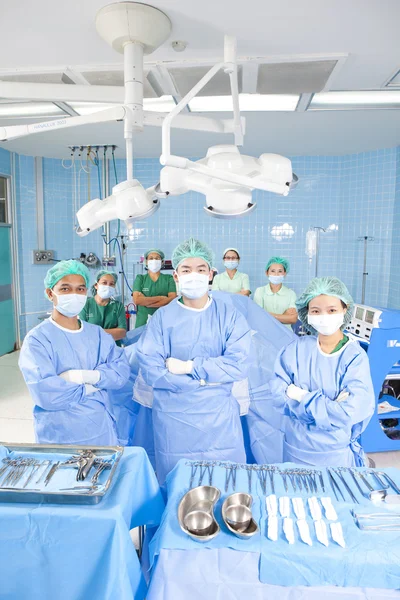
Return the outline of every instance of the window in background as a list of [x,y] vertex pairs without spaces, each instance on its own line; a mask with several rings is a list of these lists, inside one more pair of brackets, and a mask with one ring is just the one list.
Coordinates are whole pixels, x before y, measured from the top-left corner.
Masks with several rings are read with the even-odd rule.
[[8,221],[7,208],[7,179],[3,177],[0,177],[0,223],[7,223]]

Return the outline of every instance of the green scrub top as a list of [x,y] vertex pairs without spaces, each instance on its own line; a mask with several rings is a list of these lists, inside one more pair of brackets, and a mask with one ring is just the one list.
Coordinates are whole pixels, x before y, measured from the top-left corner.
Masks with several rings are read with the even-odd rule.
[[222,273],[215,276],[212,285],[212,290],[218,291],[216,290],[233,293],[237,293],[243,290],[250,291],[250,287],[249,278],[247,274],[236,271],[235,276],[231,279],[226,271]]
[[[172,275],[167,275],[162,273],[161,272],[157,281],[153,281],[148,273],[146,274],[138,274],[135,279],[133,287],[133,292],[141,292],[145,297],[163,296],[168,297],[168,293],[176,293],[176,285]],[[139,327],[146,324],[149,316],[154,314],[157,308],[150,308],[142,306],[137,306],[137,314],[135,328]]]
[[345,335],[344,334],[342,339],[332,351],[331,354],[333,354],[339,351],[342,347],[346,345],[349,340],[349,338]]
[[[111,299],[108,304],[103,306],[98,304],[97,303],[94,297],[89,297],[79,316],[82,320],[99,326],[105,329],[111,329],[118,328],[127,329],[125,310],[124,306],[121,302]],[[122,343],[118,341],[116,343],[119,347]]]
[[[258,305],[269,313],[282,314],[289,308],[296,308],[295,302],[296,300],[296,295],[294,291],[283,285],[277,293],[273,293],[269,284],[267,285],[256,289],[254,296],[254,300]],[[287,327],[291,329],[291,325],[284,325]]]

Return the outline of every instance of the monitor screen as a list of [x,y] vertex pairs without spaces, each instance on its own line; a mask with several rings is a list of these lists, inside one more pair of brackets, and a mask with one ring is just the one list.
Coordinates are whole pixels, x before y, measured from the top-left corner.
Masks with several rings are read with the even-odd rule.
[[365,321],[369,324],[373,324],[374,312],[375,311],[366,310],[366,312]]
[[364,309],[360,307],[358,307],[357,306],[355,315],[356,319],[363,320],[364,316]]

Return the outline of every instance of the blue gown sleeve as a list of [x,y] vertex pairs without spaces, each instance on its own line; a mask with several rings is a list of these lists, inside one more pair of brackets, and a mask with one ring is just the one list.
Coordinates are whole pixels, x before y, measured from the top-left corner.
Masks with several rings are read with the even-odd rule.
[[65,410],[70,406],[84,401],[86,396],[85,386],[65,381],[56,372],[54,366],[54,362],[43,344],[33,336],[27,336],[22,347],[19,360],[19,366],[29,390],[31,393],[35,404],[43,409],[50,411]]
[[141,372],[144,379],[147,384],[155,389],[165,389],[171,391],[188,391],[197,389],[201,384],[188,375],[175,375],[170,373],[164,364],[168,356],[165,350],[161,317],[161,312],[159,309],[152,317],[148,324],[145,332],[141,337],[137,345],[137,355]]
[[[306,424],[311,424],[322,430],[330,431],[363,422],[372,416],[375,406],[375,400],[368,359],[365,354],[360,353],[353,357],[347,366],[338,394],[342,392],[348,392],[349,396],[344,400],[340,402],[323,394],[322,389],[314,390],[309,392],[301,402],[289,398],[286,394],[286,388],[293,380],[290,375],[290,370],[285,362],[285,352],[283,352],[278,359],[276,366],[277,379],[274,383],[275,406],[283,407],[285,414]],[[281,393],[277,395],[279,388]]]
[[236,381],[240,381],[246,378],[249,366],[248,359],[250,353],[251,339],[251,334],[250,329],[246,320],[239,312],[235,311],[232,313],[228,313],[230,321],[227,326],[227,338],[224,352],[222,356],[214,357],[195,357],[191,376],[197,380],[203,380],[210,383],[231,383]]
[[122,388],[127,382],[130,376],[130,367],[127,358],[123,349],[117,346],[111,336],[100,329],[100,341],[101,347],[100,356],[106,356],[104,361],[96,367],[100,374],[100,379],[95,388],[115,390]]

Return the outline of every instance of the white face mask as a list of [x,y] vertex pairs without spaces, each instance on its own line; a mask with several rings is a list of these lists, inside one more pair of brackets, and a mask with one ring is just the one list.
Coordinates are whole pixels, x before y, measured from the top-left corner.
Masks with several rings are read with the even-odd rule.
[[224,262],[224,266],[228,269],[233,270],[238,268],[239,262],[238,260],[225,260]]
[[115,288],[111,286],[107,285],[103,285],[99,284],[97,288],[97,293],[100,297],[102,300],[108,299],[114,296]]
[[269,278],[270,283],[277,285],[283,283],[285,276],[281,275],[282,276],[275,276],[271,275],[267,277]]
[[147,266],[148,270],[154,273],[156,273],[160,271],[161,270],[162,262],[161,260],[155,259],[151,259],[153,260],[149,260]]
[[309,315],[307,316],[308,324],[310,325],[319,333],[323,335],[331,335],[335,333],[340,329],[343,324],[344,320],[344,313],[336,313],[338,314]]
[[196,299],[200,298],[205,295],[208,291],[209,287],[209,275],[206,275],[194,272],[189,274],[178,276],[179,285],[179,289],[181,294],[189,299]]
[[53,291],[54,296],[57,298],[57,305],[53,307],[61,314],[67,317],[74,317],[78,315],[84,307],[87,300],[87,296],[82,294],[70,294],[58,295]]

